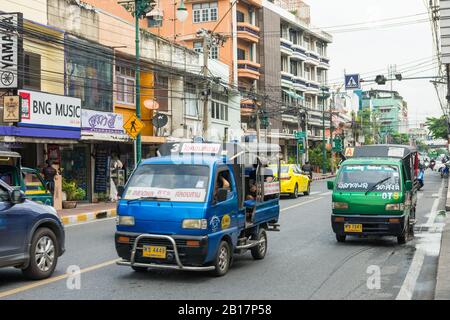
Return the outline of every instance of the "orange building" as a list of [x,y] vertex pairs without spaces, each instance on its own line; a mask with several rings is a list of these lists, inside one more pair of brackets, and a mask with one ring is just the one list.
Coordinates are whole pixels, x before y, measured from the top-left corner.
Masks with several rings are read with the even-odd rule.
[[[181,22],[176,19],[176,10],[179,4],[179,0],[159,1],[157,7],[152,11],[150,19],[154,19],[155,25],[159,21],[159,26],[149,29],[154,33],[182,44],[198,52],[203,52],[203,40],[196,35],[201,28],[222,34],[227,39],[222,47],[211,47],[210,52],[210,59],[217,59],[230,67],[230,82],[233,86],[248,90],[252,89],[257,92],[256,84],[260,77],[259,51],[260,31],[258,24],[258,9],[262,7],[262,0],[242,0],[238,1],[222,0],[183,0],[189,15],[185,22]],[[241,111],[243,115],[253,112],[253,100],[243,97],[241,104]]]

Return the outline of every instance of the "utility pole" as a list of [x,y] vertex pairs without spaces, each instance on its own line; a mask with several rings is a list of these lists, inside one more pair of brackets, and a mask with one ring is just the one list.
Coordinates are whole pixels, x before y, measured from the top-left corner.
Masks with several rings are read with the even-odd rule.
[[331,172],[334,173],[334,158],[333,143],[334,145],[333,136],[333,111],[335,108],[335,92],[333,92],[332,95],[332,100],[330,104],[330,136],[331,154]]
[[325,127],[325,99],[329,97],[330,96],[325,95],[325,87],[322,87],[321,90],[322,96],[321,94],[322,100],[322,129],[323,133],[322,138],[322,170],[323,174],[326,174],[326,163],[327,159],[326,154],[326,146]]
[[[203,113],[203,137],[207,139],[209,120],[208,100],[209,90],[208,86],[206,83],[205,90],[204,98]],[[205,79],[205,82],[208,76],[208,70],[209,48],[209,38],[206,33],[203,38],[203,75]]]

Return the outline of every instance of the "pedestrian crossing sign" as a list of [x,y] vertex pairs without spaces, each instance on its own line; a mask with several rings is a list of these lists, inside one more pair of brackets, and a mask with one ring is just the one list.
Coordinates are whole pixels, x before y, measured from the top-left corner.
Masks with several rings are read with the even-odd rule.
[[133,115],[133,116],[129,118],[127,122],[125,123],[123,127],[128,134],[131,138],[135,139],[141,131],[145,125],[141,120],[140,121],[136,115]]
[[360,75],[358,74],[352,74],[350,75],[345,75],[345,86],[346,90],[360,89]]

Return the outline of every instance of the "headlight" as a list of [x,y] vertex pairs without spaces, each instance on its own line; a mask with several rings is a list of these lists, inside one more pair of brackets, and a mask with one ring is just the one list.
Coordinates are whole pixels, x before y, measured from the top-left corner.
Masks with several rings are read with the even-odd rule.
[[133,216],[118,216],[117,224],[119,225],[130,226],[134,226],[135,224],[135,220]]
[[348,209],[348,203],[342,202],[333,202],[332,207],[334,209]]
[[207,229],[207,220],[205,219],[184,219],[182,223],[182,228],[185,229]]
[[385,210],[388,211],[400,211],[404,210],[404,204],[402,203],[397,203],[395,204],[388,204],[385,206]]

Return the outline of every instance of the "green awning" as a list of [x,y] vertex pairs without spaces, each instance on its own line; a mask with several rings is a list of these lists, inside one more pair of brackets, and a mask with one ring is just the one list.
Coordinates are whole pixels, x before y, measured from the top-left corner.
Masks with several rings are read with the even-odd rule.
[[289,96],[294,99],[297,99],[304,100],[304,97],[300,95],[299,95],[293,91],[289,90],[281,90]]

